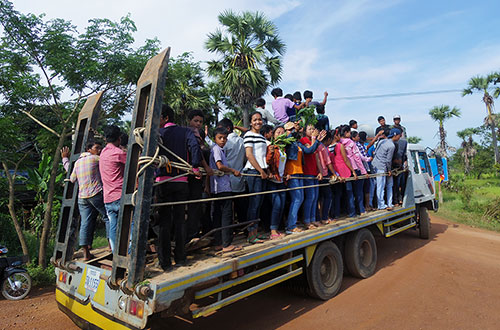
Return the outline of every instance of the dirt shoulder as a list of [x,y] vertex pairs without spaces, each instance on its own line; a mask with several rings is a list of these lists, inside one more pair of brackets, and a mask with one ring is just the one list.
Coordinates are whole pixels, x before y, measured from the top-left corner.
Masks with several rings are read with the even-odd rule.
[[[431,214],[432,224],[432,238],[427,241],[419,239],[414,232],[404,233],[390,239],[377,239],[379,260],[377,272],[370,279],[360,280],[345,276],[341,293],[326,303],[293,293],[282,287],[273,288],[221,310],[209,317],[196,320],[170,319],[154,323],[153,329],[231,329],[237,326],[239,330],[246,329],[385,329],[389,328],[410,329],[470,329],[474,328],[497,329],[500,322],[500,282],[497,277],[500,272],[500,234],[457,224]],[[77,329],[71,320],[56,307],[53,288],[35,290],[27,299],[15,302],[0,299],[0,329]]]

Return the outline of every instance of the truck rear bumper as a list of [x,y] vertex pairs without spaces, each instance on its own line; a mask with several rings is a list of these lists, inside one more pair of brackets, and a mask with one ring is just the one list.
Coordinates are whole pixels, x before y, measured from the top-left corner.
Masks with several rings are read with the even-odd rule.
[[82,329],[90,330],[101,329],[124,329],[122,330],[131,329],[138,329],[120,321],[95,310],[89,300],[83,303],[78,301],[58,288],[56,288],[56,299],[59,309],[67,315],[76,325]]

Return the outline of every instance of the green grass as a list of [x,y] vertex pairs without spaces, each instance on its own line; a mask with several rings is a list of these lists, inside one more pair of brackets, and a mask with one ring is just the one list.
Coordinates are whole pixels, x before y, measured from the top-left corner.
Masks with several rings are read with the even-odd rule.
[[[485,211],[490,209],[499,207],[498,200],[500,197],[500,178],[496,177],[491,177],[483,179],[465,179],[464,184],[469,187],[473,187],[471,198],[464,198],[463,192],[455,192],[448,190],[443,187],[443,197],[444,201],[440,206],[438,214],[440,216],[456,222],[465,224],[474,227],[500,232],[500,219],[497,217],[488,217],[484,216]],[[464,205],[464,200],[468,201],[470,205]]]

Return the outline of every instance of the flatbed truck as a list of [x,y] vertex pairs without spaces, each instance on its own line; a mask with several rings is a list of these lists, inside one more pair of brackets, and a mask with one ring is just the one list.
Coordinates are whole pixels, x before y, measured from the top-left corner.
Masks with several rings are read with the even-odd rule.
[[[408,148],[408,171],[406,188],[402,205],[390,210],[378,210],[357,218],[342,218],[333,223],[275,240],[253,245],[246,244],[243,235],[236,236],[234,243],[243,245],[243,250],[218,255],[210,248],[196,250],[190,253],[187,265],[165,273],[159,266],[154,251],[146,252],[149,247],[147,237],[151,204],[144,199],[151,198],[152,182],[152,167],[137,175],[140,156],[153,156],[156,148],[155,122],[158,118],[169,53],[168,49],[149,61],[139,81],[131,129],[143,127],[143,139],[139,142],[132,133],[129,141],[127,161],[118,228],[118,246],[113,255],[104,249],[94,251],[96,259],[84,262],[80,253],[73,253],[78,219],[76,205],[77,187],[68,182],[66,184],[54,255],[52,259],[57,277],[56,300],[60,310],[65,313],[82,329],[142,329],[148,326],[148,320],[157,317],[169,317],[177,315],[189,315],[194,318],[208,316],[218,309],[273,286],[288,281],[293,281],[315,298],[325,300],[334,297],[340,290],[344,273],[365,279],[375,273],[377,262],[377,248],[374,235],[381,235],[387,238],[413,228],[422,239],[428,239],[430,234],[430,222],[427,211],[437,209],[431,170],[424,147],[410,144]],[[82,110],[76,128],[70,161],[72,167],[97,122],[101,93],[89,99]]]

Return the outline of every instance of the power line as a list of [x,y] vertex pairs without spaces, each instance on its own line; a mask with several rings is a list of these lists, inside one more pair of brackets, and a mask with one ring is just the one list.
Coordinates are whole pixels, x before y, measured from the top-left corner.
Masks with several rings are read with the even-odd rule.
[[346,100],[368,99],[377,98],[396,97],[413,96],[417,95],[436,94],[450,93],[461,92],[464,90],[460,89],[449,89],[447,90],[424,91],[416,92],[411,92],[393,93],[389,94],[369,95],[352,96],[344,97],[338,97],[328,98],[329,101]]

